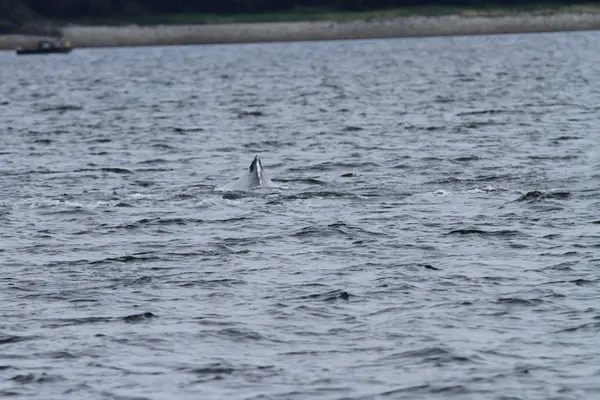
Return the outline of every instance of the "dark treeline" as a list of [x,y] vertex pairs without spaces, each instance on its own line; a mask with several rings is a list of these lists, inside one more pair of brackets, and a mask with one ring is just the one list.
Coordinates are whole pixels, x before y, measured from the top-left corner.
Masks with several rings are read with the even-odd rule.
[[[487,5],[501,6],[514,6],[533,5],[541,1],[517,0],[498,0],[494,1],[470,0],[0,0],[0,30],[3,24],[19,25],[31,19],[54,19],[58,20],[81,19],[123,18],[154,15],[194,13],[227,15],[278,12],[292,12],[304,9],[320,9],[330,11],[364,11],[381,9],[432,6],[479,7]],[[564,5],[574,2],[565,0],[553,0],[555,5]],[[585,3],[600,3],[600,0],[592,0]]]

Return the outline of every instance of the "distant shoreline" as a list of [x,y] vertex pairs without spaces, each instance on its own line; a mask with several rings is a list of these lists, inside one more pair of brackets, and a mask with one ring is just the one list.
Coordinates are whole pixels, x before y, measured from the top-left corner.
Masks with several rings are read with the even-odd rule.
[[[549,12],[547,13],[520,13],[515,15],[493,16],[468,16],[450,15],[430,17],[403,17],[365,20],[286,22],[266,22],[194,25],[118,26],[81,26],[73,25],[62,28],[63,37],[71,41],[73,48],[135,46],[153,46],[277,42],[335,40],[443,36],[503,34],[595,30],[600,30],[600,13],[588,12]],[[0,35],[0,50],[7,50],[34,45],[40,37],[20,35]]]

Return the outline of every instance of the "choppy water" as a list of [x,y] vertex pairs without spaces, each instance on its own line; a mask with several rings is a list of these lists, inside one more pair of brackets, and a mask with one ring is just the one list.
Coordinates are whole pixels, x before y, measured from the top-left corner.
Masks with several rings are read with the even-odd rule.
[[[0,53],[0,226],[0,396],[33,399],[592,399],[600,397],[600,134],[600,33],[589,33],[158,48],[77,49],[69,55],[17,57],[11,52]],[[257,153],[278,188],[236,193],[214,190],[236,179]]]

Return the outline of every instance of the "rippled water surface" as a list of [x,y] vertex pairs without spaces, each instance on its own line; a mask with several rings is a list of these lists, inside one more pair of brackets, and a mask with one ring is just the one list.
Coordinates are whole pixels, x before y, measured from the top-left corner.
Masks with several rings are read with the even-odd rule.
[[[18,57],[12,52],[0,52],[0,265],[0,396],[35,399],[595,399],[600,397],[600,117],[600,33],[584,33],[336,42],[109,49],[77,49],[68,55]],[[219,189],[239,177],[257,154],[276,187],[236,193]]]

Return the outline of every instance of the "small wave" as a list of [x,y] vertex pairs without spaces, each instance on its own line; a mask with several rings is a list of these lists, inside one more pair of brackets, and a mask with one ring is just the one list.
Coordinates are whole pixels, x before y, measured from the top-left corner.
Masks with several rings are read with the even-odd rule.
[[68,300],[69,303],[98,303],[100,300],[88,298],[76,298]]
[[184,287],[194,287],[198,286],[210,288],[233,287],[239,285],[243,285],[248,282],[242,280],[236,279],[222,278],[224,279],[201,280],[199,281],[187,282],[179,284],[179,286]]
[[77,204],[70,205],[72,208],[57,210],[52,210],[40,212],[40,214],[45,215],[97,215],[94,211],[85,208],[81,205]]
[[579,156],[575,155],[533,155],[528,158],[532,160],[545,161],[566,161],[575,160],[579,158]]
[[46,145],[52,144],[51,143],[54,141],[50,139],[38,139],[33,141],[35,142],[34,143]]
[[533,306],[538,305],[544,302],[544,300],[540,299],[526,299],[518,297],[502,297],[497,300],[498,305],[499,304],[511,304],[529,306]]
[[68,111],[78,111],[84,109],[82,108],[84,107],[75,105],[64,104],[62,105],[43,105],[38,108],[39,111],[44,112],[48,112],[57,111],[61,113],[64,113]]
[[481,159],[477,156],[473,155],[471,156],[467,156],[459,157],[454,159],[455,162],[461,162],[459,163],[466,162],[475,161]]
[[89,324],[104,323],[111,322],[114,318],[106,317],[84,317],[82,318],[74,318],[52,319],[47,323],[47,327],[54,328],[70,326],[84,325]]
[[576,136],[560,136],[556,138],[555,137],[554,141],[562,141],[575,140],[579,140],[583,138]]
[[344,128],[344,131],[349,132],[355,132],[364,130],[364,128],[357,126],[348,126]]
[[[473,122],[466,123],[461,126],[461,127],[474,130],[477,129],[491,125],[498,124],[491,121],[479,122],[471,121]],[[456,129],[460,132],[462,130],[458,129]]]
[[477,359],[456,354],[450,350],[440,347],[426,347],[418,349],[405,351],[383,357],[381,361],[414,359],[421,363],[433,363],[438,364],[447,363],[451,364],[462,363],[472,363],[478,361]]
[[249,220],[251,219],[245,216],[237,216],[235,217],[220,219],[206,220],[206,222],[211,223],[224,223],[237,222]]
[[235,152],[238,150],[237,147],[230,146],[226,146],[224,147],[218,147],[214,149],[215,153],[228,153]]
[[12,335],[5,336],[0,334],[0,345],[10,344],[19,342],[27,340],[29,340],[29,338],[27,337]]
[[507,180],[513,178],[513,176],[508,174],[504,174],[506,175],[479,175],[474,178],[475,181],[482,181],[486,182],[486,181]]
[[509,237],[513,237],[523,235],[523,233],[517,230],[506,230],[490,231],[486,231],[481,229],[473,228],[464,228],[460,229],[455,229],[445,234],[448,235],[475,235],[488,236]]
[[256,111],[243,111],[238,113],[238,117],[240,118],[249,117],[257,117],[264,116],[264,113],[260,111],[254,110]]
[[204,367],[196,368],[188,370],[197,375],[203,376],[208,375],[227,375],[231,374],[237,370],[235,368],[218,363],[214,363],[216,364],[211,364]]
[[182,218],[177,217],[175,218],[143,218],[139,220],[132,223],[119,226],[120,228],[129,229],[133,229],[138,228],[144,226],[150,226],[154,225],[158,226],[181,225],[186,225],[189,223],[198,224],[204,222],[202,219]]
[[[192,194],[184,193],[178,193],[173,196],[174,199],[179,200],[183,200],[194,199],[196,196]],[[150,184],[143,187],[146,187],[151,186],[155,184],[153,183]]]
[[87,259],[77,259],[79,260],[58,261],[53,261],[45,264],[45,267],[51,268],[55,268],[66,267],[82,265],[88,264],[91,262]]
[[488,185],[484,187],[477,187],[473,189],[469,189],[464,192],[466,193],[472,194],[475,193],[491,193],[501,191],[501,190],[493,186],[489,185]]
[[136,164],[146,165],[149,164],[151,165],[156,164],[160,164],[167,163],[170,161],[165,159],[159,158],[156,159],[150,159],[142,161],[140,161]]
[[441,269],[442,268],[435,267],[429,264],[413,264],[416,266],[426,269],[436,271],[440,271]]
[[562,330],[557,333],[561,333],[572,332],[583,330],[589,330],[593,332],[597,332],[600,327],[600,322],[593,322],[591,323],[587,323],[567,328]]
[[173,171],[173,168],[160,168],[157,167],[153,168],[139,168],[134,171],[136,172],[162,172]]
[[282,196],[282,200],[291,201],[298,200],[302,200],[316,198],[357,198],[361,197],[354,193],[344,192],[320,191],[316,191],[314,192],[311,191],[307,192],[303,192],[296,194],[292,195],[288,195]]
[[398,164],[391,167],[393,169],[409,169],[414,167],[412,165],[404,164]]
[[581,278],[579,279],[578,279],[567,281],[569,283],[573,284],[577,286],[581,286],[591,284],[596,284],[597,282],[597,280],[589,280]]
[[253,196],[253,193],[251,192],[230,191],[229,191],[223,194],[222,198],[226,200],[237,200],[252,196]]
[[204,128],[198,127],[172,127],[173,131],[180,134],[184,134],[190,132],[200,132],[204,131]]
[[464,182],[463,180],[455,177],[447,177],[449,178],[444,178],[426,182],[427,185],[444,185],[449,184],[460,183]]
[[299,183],[303,183],[313,185],[326,185],[326,182],[323,181],[315,178],[276,178],[271,180],[278,182],[291,183],[289,182]]
[[552,199],[557,200],[565,200],[571,197],[571,193],[566,191],[562,191],[546,192],[542,191],[534,190],[521,195],[516,201],[521,202],[525,201],[530,202],[544,200]]
[[133,172],[127,169],[115,167],[105,167],[97,169],[91,168],[84,168],[73,170],[73,172],[97,172],[97,171],[114,173],[123,174],[132,174]]
[[514,114],[515,110],[492,109],[487,109],[485,110],[477,110],[458,113],[457,116],[463,116],[484,115],[491,115],[505,113],[509,112]]
[[89,265],[96,265],[116,262],[125,263],[141,261],[154,261],[160,259],[158,256],[151,256],[129,255],[124,255],[126,256],[112,257],[106,258],[101,260],[89,261]]
[[15,382],[20,384],[39,383],[45,383],[58,381],[66,379],[64,377],[56,375],[49,375],[45,373],[42,373],[38,375],[32,373],[28,374],[22,374],[14,376],[9,379]]
[[145,285],[152,282],[152,277],[148,276],[143,276],[138,278],[122,281],[119,283],[123,286],[129,287],[141,285]]
[[160,149],[169,150],[173,150],[177,148],[168,144],[162,143],[155,143],[157,144],[152,144],[151,147]]
[[116,321],[122,321],[130,323],[133,322],[142,322],[156,317],[156,315],[150,312],[146,312],[142,313],[134,314],[121,317],[94,317],[72,318],[54,319],[50,320],[47,326],[52,328],[83,325],[103,323],[108,323]]
[[326,237],[340,235],[348,237],[350,239],[355,240],[355,235],[367,234],[374,235],[378,235],[375,233],[369,232],[357,227],[353,227],[342,223],[334,223],[336,224],[331,224],[324,227],[318,226],[311,226],[299,229],[290,235],[292,237],[302,238],[303,237]]
[[129,323],[138,322],[142,322],[156,317],[156,315],[150,312],[145,312],[143,313],[135,314],[122,317],[122,320]]
[[288,168],[288,171],[293,172],[317,171],[325,171],[344,168],[343,169],[363,168],[368,167],[376,167],[380,165],[373,162],[333,162],[329,161],[318,164],[306,166],[307,167],[296,167]]
[[464,395],[470,393],[470,390],[464,386],[460,385],[451,385],[447,386],[441,385],[439,386],[426,384],[422,385],[410,386],[402,388],[385,391],[379,394],[380,396],[393,398],[395,394],[396,395],[404,393],[411,393],[414,395],[419,393],[424,394],[430,393],[431,394],[443,394],[444,396],[455,395]]
[[213,380],[221,380],[225,376],[237,374],[250,376],[254,380],[261,379],[265,376],[272,376],[280,372],[278,369],[271,365],[248,365],[234,366],[225,362],[217,362],[198,367],[188,367],[179,369],[194,374],[199,380],[199,382],[205,382]]
[[[405,126],[405,129],[409,131],[419,131],[424,130],[430,132],[438,131],[443,130],[447,127],[439,125],[430,125],[426,126],[422,125],[410,125],[410,124]],[[403,125],[401,122],[399,125]]]
[[295,299],[305,299],[325,301],[345,300],[349,300],[350,298],[355,296],[346,291],[337,289],[323,293],[311,294],[303,296],[298,297]]
[[54,359],[73,359],[78,358],[74,355],[66,351],[52,351],[43,355],[47,357]]
[[99,169],[104,172],[108,172],[122,174],[130,174],[134,173],[130,170],[122,168],[108,167],[103,168]]
[[271,340],[266,337],[256,332],[246,328],[226,328],[220,330],[217,332],[219,336],[224,336],[228,337],[237,341],[256,341]]
[[108,143],[112,141],[112,139],[103,137],[100,138],[92,139],[87,142],[89,143]]
[[[242,145],[245,148],[257,148],[259,149],[265,147],[292,147],[296,145],[296,142],[290,141],[270,140],[266,140],[261,142],[250,142]],[[277,167],[284,164],[271,164],[270,168]]]

